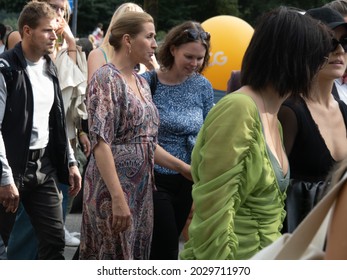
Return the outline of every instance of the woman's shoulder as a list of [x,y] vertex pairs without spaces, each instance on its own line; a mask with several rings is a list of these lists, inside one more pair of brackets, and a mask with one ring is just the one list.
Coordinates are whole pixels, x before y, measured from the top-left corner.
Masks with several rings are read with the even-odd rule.
[[252,124],[250,123],[260,122],[259,113],[258,109],[255,103],[251,97],[245,94],[235,92],[235,93],[227,95],[218,101],[216,105],[209,111],[208,119],[223,119],[223,121],[228,122],[242,121],[246,126],[246,123]]
[[88,60],[94,60],[98,61],[103,64],[107,63],[106,62],[105,55],[104,56],[104,51],[99,47],[94,49],[89,53]]
[[305,101],[302,97],[289,97],[283,102],[282,107],[288,108],[294,112],[297,118],[300,118],[306,116],[309,112],[307,105]]
[[140,74],[139,75],[148,81],[150,81],[153,75],[156,74],[155,71],[156,70],[152,70],[150,71],[146,71]]
[[216,106],[230,107],[234,110],[240,111],[241,112],[250,111],[254,111],[258,112],[258,110],[256,104],[252,98],[252,97],[241,92],[233,92],[235,93],[229,94],[224,97],[218,102]]
[[[95,72],[92,77],[92,80],[96,80],[103,81],[103,82],[108,81],[112,82],[113,79],[120,75],[119,71],[117,70],[113,64],[109,63],[107,63],[98,68]],[[109,78],[112,77],[112,79]]]
[[199,84],[207,85],[211,86],[212,89],[212,85],[210,81],[205,77],[201,74],[199,73],[195,73],[197,74],[192,75],[190,80],[196,82],[201,83]]

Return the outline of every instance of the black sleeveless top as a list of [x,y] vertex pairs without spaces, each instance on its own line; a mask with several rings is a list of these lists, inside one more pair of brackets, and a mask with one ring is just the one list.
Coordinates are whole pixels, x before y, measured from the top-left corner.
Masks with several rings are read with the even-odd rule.
[[[291,178],[314,182],[324,180],[333,166],[336,162],[332,156],[313,118],[305,102],[302,98],[292,99],[290,98],[284,102],[283,106],[287,106],[293,110],[296,116],[298,124],[298,131],[290,154],[288,158],[291,172]],[[346,129],[346,136],[347,134],[347,106],[342,100],[337,100],[343,117]]]

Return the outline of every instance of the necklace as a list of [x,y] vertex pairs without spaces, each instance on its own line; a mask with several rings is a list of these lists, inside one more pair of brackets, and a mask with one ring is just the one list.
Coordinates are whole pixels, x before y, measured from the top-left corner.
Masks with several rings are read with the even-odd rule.
[[[261,98],[263,103],[264,111],[268,127],[268,129],[272,143],[273,146],[277,155],[278,155],[279,163],[283,171],[283,161],[282,146],[280,137],[277,137],[277,141],[274,141],[273,134],[271,133],[270,124],[268,117],[267,109],[265,104],[263,96],[261,94]],[[278,149],[279,147],[279,151]]]

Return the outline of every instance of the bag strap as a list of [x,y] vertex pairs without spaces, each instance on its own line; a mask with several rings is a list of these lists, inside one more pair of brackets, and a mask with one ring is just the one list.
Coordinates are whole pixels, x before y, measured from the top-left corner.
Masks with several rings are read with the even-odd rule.
[[153,75],[151,77],[150,84],[150,88],[152,96],[154,95],[157,87],[158,77],[157,78],[157,73],[154,69],[153,71]]
[[[304,254],[306,250],[309,246],[320,228],[322,224],[324,219],[334,203],[338,195],[341,188],[346,183],[347,175],[347,171],[343,176],[341,180],[334,186],[330,190],[299,225],[288,239],[281,250],[274,259],[281,260],[294,260],[299,259]],[[323,233],[325,238],[327,231],[327,222]]]

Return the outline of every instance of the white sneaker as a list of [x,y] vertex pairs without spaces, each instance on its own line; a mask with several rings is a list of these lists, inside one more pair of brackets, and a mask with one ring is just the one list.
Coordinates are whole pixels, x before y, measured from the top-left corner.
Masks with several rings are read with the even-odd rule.
[[70,232],[70,235],[77,238],[80,238],[80,232]]
[[71,235],[69,231],[65,228],[64,227],[65,233],[65,245],[71,247],[78,247],[80,243],[80,240],[76,237]]

